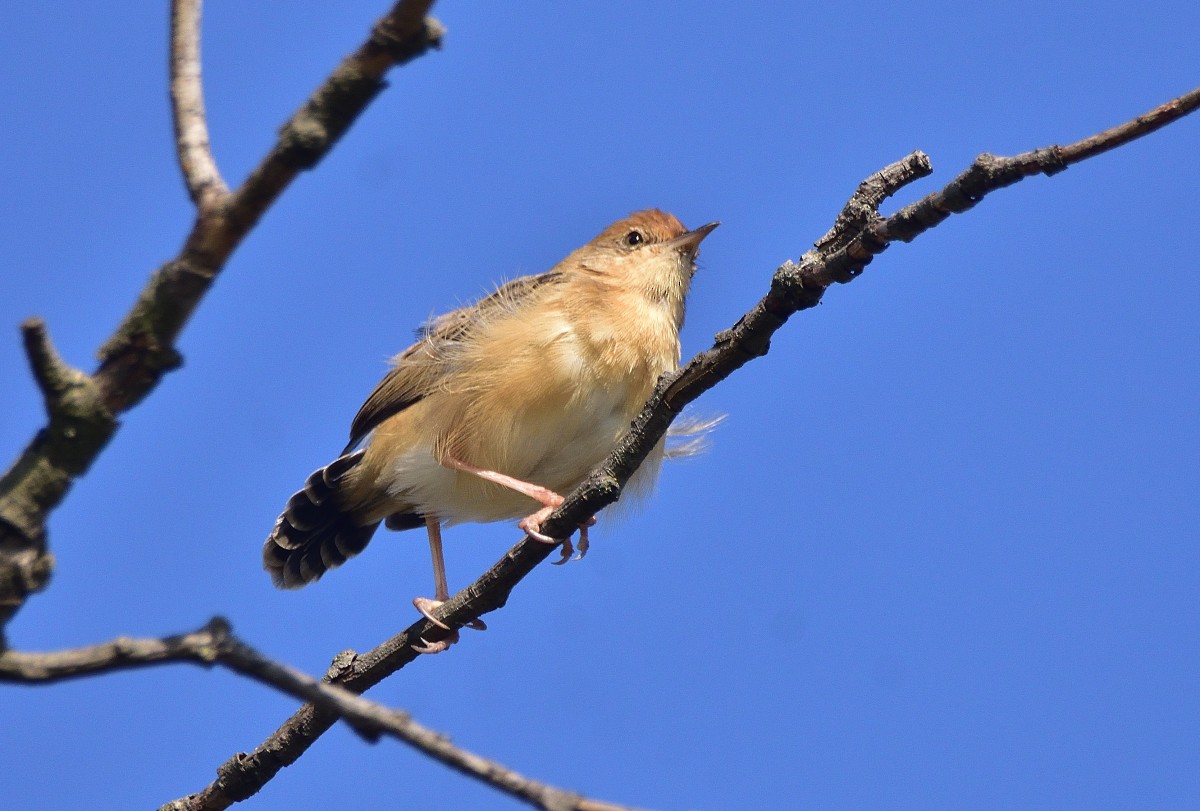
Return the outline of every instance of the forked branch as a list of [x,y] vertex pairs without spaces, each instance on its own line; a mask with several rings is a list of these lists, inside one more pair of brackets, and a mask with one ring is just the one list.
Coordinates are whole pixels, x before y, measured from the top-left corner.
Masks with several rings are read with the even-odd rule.
[[[172,7],[171,84],[179,160],[190,195],[197,205],[197,216],[179,254],[154,272],[126,317],[100,349],[100,367],[91,375],[71,375],[72,391],[87,397],[70,397],[70,420],[57,420],[55,410],[0,480],[0,650],[3,646],[2,629],[30,595],[46,586],[54,565],[46,544],[46,519],[63,499],[72,483],[99,455],[117,428],[116,417],[140,402],[181,360],[175,341],[239,243],[299,173],[317,164],[383,87],[383,76],[391,67],[408,62],[440,44],[442,26],[426,15],[433,0],[401,0],[374,26],[365,42],[344,60],[283,127],[276,145],[236,192],[227,192],[212,156],[204,113],[199,63],[199,0],[175,0]],[[26,329],[26,344],[36,351],[35,374],[44,394],[63,364],[45,352],[44,325],[31,321]]]

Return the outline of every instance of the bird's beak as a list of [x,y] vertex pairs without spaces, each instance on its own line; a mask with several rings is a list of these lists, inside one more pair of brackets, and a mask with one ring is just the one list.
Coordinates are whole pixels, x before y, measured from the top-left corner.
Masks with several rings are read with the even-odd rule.
[[712,222],[681,235],[669,241],[667,246],[678,250],[682,253],[695,254],[701,241],[718,226],[720,222]]

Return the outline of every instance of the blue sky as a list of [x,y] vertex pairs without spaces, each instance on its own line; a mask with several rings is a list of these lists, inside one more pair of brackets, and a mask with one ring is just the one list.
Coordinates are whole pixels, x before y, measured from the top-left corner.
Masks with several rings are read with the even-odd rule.
[[[827,808],[1196,808],[1200,798],[1200,384],[1200,278],[1195,257],[1200,117],[1050,178],[1031,179],[883,257],[778,334],[769,353],[702,398],[699,414],[727,413],[707,455],[669,466],[644,507],[601,517],[585,562],[536,570],[482,633],[406,669],[368,694],[529,775],[598,797],[654,809]],[[262,540],[289,494],[341,448],[354,411],[419,322],[513,276],[545,270],[612,220],[649,205],[675,212],[687,225],[723,221],[705,245],[682,339],[688,357],[763,295],[773,268],[820,237],[860,179],[916,148],[930,154],[937,174],[901,194],[906,202],[945,183],[982,150],[1006,154],[1091,135],[1194,87],[1199,76],[1197,4],[1010,4],[1002,12],[966,4],[671,3],[444,4],[445,48],[403,69],[324,163],[296,183],[237,252],[179,343],[187,363],[140,406],[50,523],[57,575],[8,629],[14,647],[44,649],[188,630],[221,613],[251,645],[315,674],[341,649],[368,649],[413,621],[410,599],[433,586],[422,534],[378,535],[366,554],[307,590],[278,593],[258,566]],[[158,3],[8,4],[0,28],[4,274],[0,275],[0,456],[11,460],[44,419],[19,346],[18,322],[42,314],[64,356],[85,368],[155,266],[174,255],[193,215],[175,165],[166,95],[166,9]],[[11,807],[150,808],[203,787],[229,755],[255,746],[292,712],[296,702],[224,672],[178,666],[41,688],[0,690],[0,794]],[[354,0],[343,3],[210,4],[205,19],[206,92],[217,162],[236,184],[269,147],[277,128],[386,6]],[[391,741],[369,746],[337,727],[244,807],[268,809],[371,803],[402,808],[520,808]],[[466,525],[446,532],[451,589],[468,584],[520,537],[514,527]]]

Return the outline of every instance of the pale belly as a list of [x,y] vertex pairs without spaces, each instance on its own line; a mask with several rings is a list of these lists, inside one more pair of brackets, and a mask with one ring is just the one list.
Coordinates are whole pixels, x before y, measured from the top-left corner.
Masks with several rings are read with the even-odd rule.
[[[533,498],[473,474],[444,465],[446,453],[465,465],[493,471],[567,496],[612,450],[644,402],[660,373],[678,361],[678,344],[673,331],[664,329],[652,334],[663,344],[658,353],[622,353],[611,348],[653,342],[621,340],[593,330],[588,343],[564,320],[547,318],[535,331],[551,337],[533,349],[528,346],[526,334],[507,336],[502,328],[479,338],[477,364],[467,355],[453,386],[421,401],[396,418],[404,436],[423,438],[405,448],[378,471],[376,482],[386,491],[394,511],[435,515],[445,522],[487,522],[522,518],[543,506]],[[646,491],[655,479],[663,456],[660,443],[630,483],[630,491]],[[506,357],[502,371],[482,358]]]
[[[591,392],[585,401],[576,401],[571,407],[553,410],[529,408],[475,434],[475,446],[466,450],[459,461],[496,471],[565,495],[575,488],[611,451],[630,423],[628,392],[622,387]],[[420,445],[398,456],[389,471],[387,488],[390,498],[423,514],[434,514],[447,523],[482,522],[518,519],[542,507],[530,497],[467,472],[451,469],[437,462],[431,445]],[[636,489],[645,489],[653,481],[661,460],[661,449],[656,449],[637,478]]]

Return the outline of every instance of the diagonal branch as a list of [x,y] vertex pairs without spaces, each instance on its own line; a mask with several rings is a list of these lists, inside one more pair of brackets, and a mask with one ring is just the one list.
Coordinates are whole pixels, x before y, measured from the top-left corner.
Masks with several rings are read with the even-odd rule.
[[[625,807],[594,800],[526,777],[497,762],[454,746],[447,737],[416,722],[407,713],[380,705],[328,681],[354,658],[351,652],[338,654],[324,682],[268,658],[236,637],[225,619],[217,617],[195,632],[158,639],[119,638],[104,644],[47,653],[0,651],[0,681],[41,685],[102,673],[182,662],[209,667],[219,665],[297,698],[309,701],[346,720],[358,733],[373,742],[381,736],[394,737],[450,767],[533,806],[548,811],[633,811]],[[164,807],[186,809],[182,800]]]
[[316,165],[384,86],[383,76],[391,67],[405,63],[440,45],[442,26],[426,15],[434,0],[400,0],[373,27],[367,40],[343,61],[283,127],[276,145],[235,193],[226,193],[209,150],[199,78],[199,0],[175,0],[172,21],[172,85],[180,162],[190,192],[198,204],[197,217],[179,255],[154,272],[126,317],[99,351],[100,366],[90,378],[89,412],[74,415],[84,424],[107,425],[105,432],[71,433],[53,419],[39,431],[0,479],[0,631],[29,595],[46,586],[54,563],[46,547],[46,521],[76,479],[102,451],[118,426],[115,418],[141,401],[167,373],[182,364],[174,342],[238,245],[299,173]]
[[[587,518],[618,499],[621,489],[683,408],[746,363],[767,353],[771,336],[797,311],[817,306],[829,284],[849,282],[894,240],[908,241],[945,220],[952,212],[968,209],[991,192],[1037,173],[1051,174],[1175,121],[1200,107],[1200,87],[1130,122],[1073,144],[1028,152],[1008,159],[982,154],[973,166],[945,187],[885,218],[878,213],[879,205],[901,188],[932,172],[926,155],[917,151],[864,181],[839,214],[832,229],[798,263],[786,262],[774,272],[768,293],[731,328],[716,335],[713,347],[699,354],[677,372],[660,379],[654,393],[616,449],[543,524],[545,534],[564,538]],[[300,709],[251,753],[237,755],[218,768],[218,780],[171,808],[220,809],[253,795],[283,767],[292,763],[335,722],[337,716],[309,703]],[[456,628],[485,613],[502,608],[515,585],[553,552],[552,546],[525,538],[473,583],[452,597],[435,614]],[[335,680],[355,693],[367,690],[416,658],[411,644],[442,639],[449,634],[423,618],[376,648],[357,657]]]
[[170,46],[170,91],[178,161],[192,201],[201,209],[216,207],[229,191],[213,158],[206,119],[201,74],[200,39],[201,0],[175,0],[172,4]]

